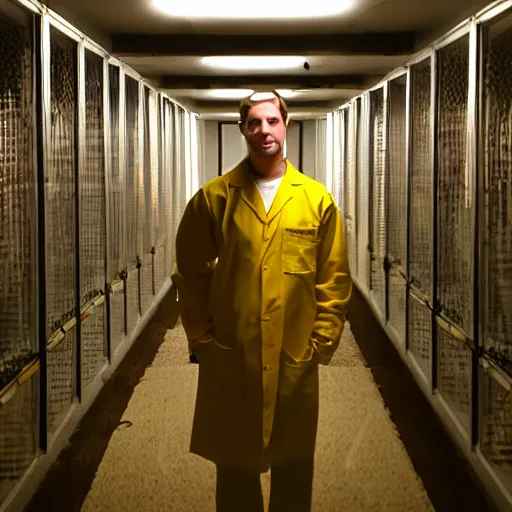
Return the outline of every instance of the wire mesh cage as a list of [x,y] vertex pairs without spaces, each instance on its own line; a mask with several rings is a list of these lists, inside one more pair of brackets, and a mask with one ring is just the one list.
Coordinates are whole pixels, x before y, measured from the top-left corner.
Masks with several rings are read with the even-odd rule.
[[162,146],[163,142],[162,131],[162,114],[160,97],[155,93],[151,93],[150,124],[151,156],[151,184],[152,188],[151,197],[153,224],[153,245],[154,249],[153,264],[153,294],[157,294],[164,282],[165,273],[164,237],[165,231],[164,219],[160,216],[161,207],[160,203],[161,197],[160,190],[164,185],[161,181],[161,171],[164,165],[164,154]]
[[342,199],[342,183],[344,172],[343,164],[344,160],[343,149],[341,144],[343,113],[338,110],[333,113],[333,127],[332,132],[333,138],[332,149],[333,147],[332,158],[332,181],[333,193],[332,195],[337,206],[341,209],[343,208]]
[[151,137],[157,141],[157,148],[158,152],[157,161],[157,165],[152,167],[153,173],[153,186],[155,187],[154,202],[155,234],[154,278],[155,288],[155,294],[159,291],[164,282],[166,274],[165,261],[166,227],[166,219],[164,216],[164,193],[169,193],[164,190],[166,183],[163,178],[164,172],[168,165],[167,152],[168,145],[164,134],[165,130],[166,107],[162,98],[156,97],[155,135]]
[[470,429],[471,421],[471,352],[468,347],[442,329],[438,327],[437,332],[439,360],[438,369],[438,375],[439,387],[445,400],[450,406],[461,423],[469,433]]
[[[47,332],[48,336],[75,317],[76,272],[76,153],[77,59],[77,48],[75,43],[55,29],[51,29],[50,39],[51,49],[50,61],[51,65],[50,87],[51,129],[50,151],[45,179],[46,277],[47,290]],[[48,367],[48,431],[53,433],[72,401],[74,394],[74,381],[76,374],[76,334],[73,328],[57,349],[48,351],[47,361]]]
[[108,183],[109,230],[110,252],[109,258],[110,268],[109,282],[110,312],[110,347],[111,355],[115,353],[122,340],[125,333],[125,315],[124,284],[121,279],[121,273],[124,269],[124,265],[126,261],[124,247],[125,219],[125,205],[122,170],[120,162],[120,154],[121,150],[120,139],[120,68],[109,64],[109,98],[110,168]]
[[358,195],[357,190],[357,136],[358,114],[357,103],[353,102],[347,110],[346,123],[347,127],[346,134],[346,157],[347,161],[345,179],[345,226],[348,248],[348,255],[350,270],[353,275],[357,275],[357,232],[356,228],[357,200]]
[[103,113],[103,58],[85,50],[85,137],[83,142],[85,146],[84,170],[80,173],[79,180],[81,221],[80,226],[80,254],[81,270],[80,299],[82,311],[89,307],[90,314],[81,324],[82,378],[85,385],[90,381],[105,362],[106,354],[106,331],[105,302],[99,299],[104,296],[105,290],[106,233],[105,214],[106,195],[105,190],[105,165]]
[[151,143],[150,90],[144,86],[143,91],[143,165],[141,170],[143,175],[139,192],[139,196],[143,196],[138,208],[144,214],[139,216],[139,231],[142,236],[142,248],[140,274],[141,288],[140,292],[141,296],[141,313],[144,314],[149,307],[153,299],[154,282],[153,261],[154,236],[153,223],[152,194]]
[[125,88],[126,92],[125,97],[125,155],[124,192],[126,200],[125,209],[125,215],[127,258],[128,270],[135,268],[137,264],[139,234],[138,233],[138,215],[139,211],[138,206],[139,196],[138,192],[139,164],[139,83],[134,79],[126,75],[125,78]]
[[170,123],[172,119],[172,131],[169,129],[169,134],[172,138],[174,152],[171,157],[173,160],[173,172],[169,177],[171,185],[171,196],[168,204],[169,209],[169,218],[173,220],[170,229],[171,240],[169,240],[167,262],[170,271],[173,267],[175,262],[174,255],[174,242],[181,217],[183,200],[181,196],[185,194],[185,190],[182,187],[182,175],[184,172],[185,147],[184,149],[184,132],[183,134],[184,125],[183,110],[178,105],[170,106]]
[[346,214],[346,204],[345,202],[347,194],[345,187],[347,180],[346,173],[347,175],[347,165],[348,161],[347,152],[347,138],[348,122],[349,110],[345,108],[339,112],[339,169],[340,175],[338,180],[339,192],[339,205],[340,211],[344,219]]
[[109,64],[109,107],[110,151],[110,172],[108,184],[109,226],[110,248],[111,254],[109,255],[111,274],[107,277],[110,282],[118,279],[123,266],[124,204],[122,190],[122,179],[120,167],[120,137],[119,133],[120,125],[120,68]]
[[409,340],[409,348],[416,362],[429,382],[431,378],[432,340],[432,313],[427,307],[412,294],[409,294],[408,301],[409,314],[408,318]]
[[[34,79],[32,27],[33,17],[12,5],[14,17],[0,11],[0,199],[1,203],[0,256],[0,392],[4,389],[33,357],[37,349],[37,339],[35,335],[36,302],[35,269],[36,256],[35,247],[36,224],[35,201],[35,169],[32,150],[33,112],[33,85]],[[36,376],[22,386],[5,406],[0,407],[0,504],[35,458],[36,447],[38,383]]]
[[127,264],[128,279],[125,283],[127,298],[126,316],[127,332],[128,337],[132,332],[140,315],[140,300],[139,271],[138,267],[141,250],[140,243],[142,239],[139,223],[139,215],[141,211],[139,207],[141,196],[140,190],[143,186],[140,182],[141,175],[139,167],[139,119],[139,83],[126,74],[125,79],[125,147],[125,172],[124,176],[125,210],[126,214],[125,221],[126,230]]
[[511,462],[512,428],[512,394],[501,386],[497,381],[481,370],[479,380],[481,382],[482,398],[480,449],[486,458],[493,466],[509,490],[512,489],[512,466]]
[[124,283],[126,296],[126,332],[127,336],[131,336],[140,317],[140,274],[139,269],[135,268],[128,272]]
[[[432,212],[433,188],[431,115],[431,60],[427,59],[411,67],[411,81],[412,85],[410,106],[411,118],[411,156],[409,208],[410,215],[409,226],[409,277],[415,289],[428,299],[432,300],[433,222]],[[432,339],[431,312],[426,306],[411,296],[408,299],[409,309],[408,328],[408,346],[425,375],[430,379],[430,359]]]
[[4,501],[36,457],[37,443],[36,431],[38,416],[37,410],[38,400],[38,380],[37,374],[24,384],[7,404],[0,408],[0,504]]
[[179,163],[177,159],[178,146],[176,140],[175,134],[176,128],[176,111],[168,100],[163,99],[163,128],[162,132],[163,136],[162,148],[165,155],[161,166],[159,170],[160,174],[159,180],[162,185],[160,188],[160,196],[159,201],[160,209],[159,214],[163,231],[162,236],[164,244],[164,275],[170,276],[173,270],[174,254],[175,224],[173,218],[173,214],[175,205],[174,192],[174,179]]
[[[473,332],[473,250],[474,240],[473,219],[472,180],[467,175],[467,128],[469,61],[469,36],[465,36],[438,51],[438,57],[438,195],[437,207],[438,217],[438,301],[441,312],[470,336]],[[468,348],[443,330],[438,329],[439,360],[438,364],[439,388],[444,398],[451,406],[469,432],[471,411],[470,400],[471,356]]]
[[357,268],[357,276],[359,281],[366,291],[369,291],[370,287],[369,218],[370,218],[369,203],[370,157],[370,142],[369,137],[370,123],[370,108],[368,94],[357,99],[358,111],[359,111],[357,129],[357,168],[356,172],[357,180],[357,213],[356,218],[357,240],[358,247],[357,250],[358,261]]
[[179,113],[178,117],[179,121],[179,130],[178,132],[180,148],[180,172],[176,174],[177,178],[179,181],[179,187],[175,189],[179,191],[176,204],[177,208],[175,220],[176,232],[187,202],[187,194],[189,190],[188,182],[191,169],[190,164],[190,130],[189,113],[182,108],[179,108]]
[[474,207],[472,184],[473,180],[467,174],[467,128],[469,57],[469,36],[465,36],[438,51],[438,165],[438,192],[437,196],[438,226],[438,298],[441,311],[471,337],[473,329],[473,289]]
[[388,99],[388,158],[387,209],[388,213],[387,224],[387,234],[388,238],[387,257],[389,262],[388,293],[389,315],[389,322],[399,335],[401,341],[405,344],[406,332],[405,318],[406,302],[407,247],[407,169],[406,126],[407,118],[406,113],[407,77],[404,75],[389,82]]
[[409,264],[410,278],[415,287],[428,298],[432,299],[432,267],[433,253],[432,249],[433,237],[432,215],[433,185],[431,117],[431,63],[429,58],[411,67],[412,88],[411,97],[411,114],[412,118],[411,129],[411,145],[410,196],[410,259]]
[[[485,257],[480,267],[485,279],[485,290],[483,294],[483,338],[481,342],[485,350],[490,352],[508,374],[512,374],[512,155],[512,14],[510,10],[484,28],[483,61],[484,62],[482,95],[484,110],[481,137],[483,144],[484,181],[486,197],[484,211],[479,214],[485,216],[483,240],[486,248]],[[481,448],[486,457],[502,471],[508,472],[508,487],[512,490],[512,395],[504,390],[487,376],[482,377]]]
[[384,91],[382,87],[370,93],[370,161],[369,198],[368,197],[369,211],[370,272],[370,289],[380,313],[384,317],[386,310],[386,279],[384,265],[386,253],[386,244],[385,185],[386,162],[385,153],[385,132]]

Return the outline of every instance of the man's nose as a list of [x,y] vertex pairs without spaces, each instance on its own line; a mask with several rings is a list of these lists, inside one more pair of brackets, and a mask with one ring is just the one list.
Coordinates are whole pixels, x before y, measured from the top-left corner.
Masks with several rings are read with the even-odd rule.
[[262,133],[267,134],[265,133],[269,133],[270,129],[270,126],[268,122],[264,120],[263,122],[262,120],[261,129]]

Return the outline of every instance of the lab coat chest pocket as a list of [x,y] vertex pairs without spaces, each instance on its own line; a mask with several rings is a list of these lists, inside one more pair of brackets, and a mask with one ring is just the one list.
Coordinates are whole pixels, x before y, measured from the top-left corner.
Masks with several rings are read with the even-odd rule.
[[314,274],[316,271],[316,266],[318,239],[316,229],[306,230],[298,230],[287,228],[283,234],[282,251],[282,270],[284,274]]

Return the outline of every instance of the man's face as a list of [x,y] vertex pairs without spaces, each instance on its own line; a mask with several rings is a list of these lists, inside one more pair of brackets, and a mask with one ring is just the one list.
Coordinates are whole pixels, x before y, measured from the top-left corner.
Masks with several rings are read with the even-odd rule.
[[252,106],[249,111],[244,129],[244,135],[249,146],[251,153],[261,156],[271,157],[282,151],[286,134],[286,126],[279,107],[279,100],[267,101]]

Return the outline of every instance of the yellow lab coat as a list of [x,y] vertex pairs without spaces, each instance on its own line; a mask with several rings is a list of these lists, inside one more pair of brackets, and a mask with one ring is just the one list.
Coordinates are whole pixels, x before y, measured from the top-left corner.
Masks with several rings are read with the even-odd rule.
[[338,346],[345,319],[344,311],[351,294],[352,284],[349,272],[344,231],[340,212],[324,186],[299,172],[288,161],[287,169],[268,214],[247,163],[244,159],[230,172],[209,182],[189,201],[179,226],[176,241],[176,267],[172,277],[178,291],[180,311],[190,348],[196,350],[199,361],[199,378],[190,451],[216,463],[254,468],[263,472],[272,464],[313,456],[318,415],[318,363],[327,364]]

